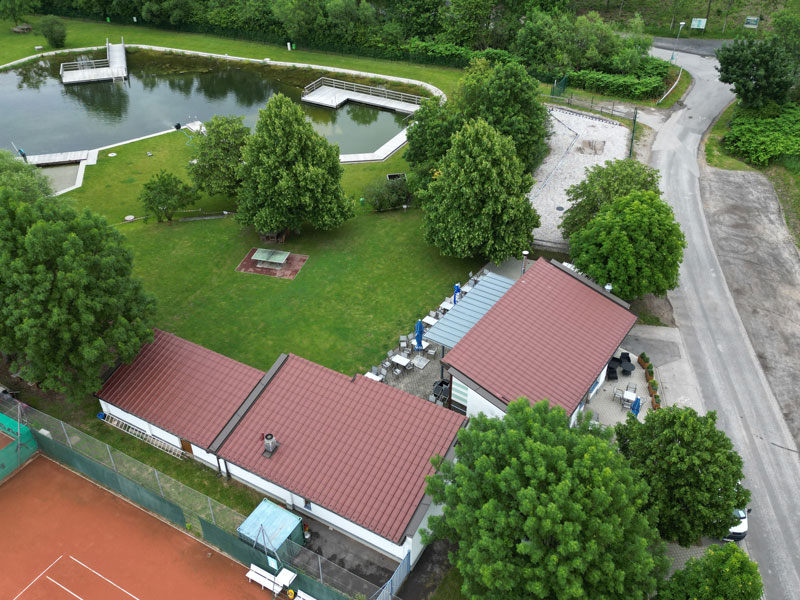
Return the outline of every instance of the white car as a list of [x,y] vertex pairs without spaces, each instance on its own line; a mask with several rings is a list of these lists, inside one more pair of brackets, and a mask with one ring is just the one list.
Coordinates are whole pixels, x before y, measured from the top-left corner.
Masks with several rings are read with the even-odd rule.
[[727,541],[739,541],[745,538],[748,530],[748,516],[747,516],[751,509],[734,509],[734,516],[738,519],[738,523],[731,527],[727,536],[722,540]]

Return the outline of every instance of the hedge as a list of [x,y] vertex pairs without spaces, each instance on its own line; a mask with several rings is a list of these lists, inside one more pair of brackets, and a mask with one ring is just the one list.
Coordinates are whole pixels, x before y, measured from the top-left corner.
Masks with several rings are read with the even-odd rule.
[[723,142],[725,149],[734,154],[757,166],[764,166],[774,159],[783,156],[800,156],[800,105],[788,104],[780,108],[776,115],[767,116],[750,111],[743,111],[735,114]]
[[663,77],[657,77],[653,76],[640,78],[628,75],[617,75],[588,70],[584,70],[576,72],[569,72],[569,85],[595,92],[634,99],[651,99],[658,98],[665,90],[665,82]]

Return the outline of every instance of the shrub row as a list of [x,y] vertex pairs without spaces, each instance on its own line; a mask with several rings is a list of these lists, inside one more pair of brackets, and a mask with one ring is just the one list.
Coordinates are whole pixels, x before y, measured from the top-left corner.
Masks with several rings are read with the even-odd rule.
[[757,166],[763,166],[781,156],[800,156],[800,105],[786,104],[774,117],[750,111],[737,112],[731,123],[729,131],[725,136],[723,144],[728,151]]
[[658,98],[665,90],[665,83],[664,78],[655,76],[639,78],[633,76],[609,74],[596,71],[583,70],[569,73],[569,85],[600,93],[634,99],[651,99]]
[[639,78],[654,77],[660,78],[662,81],[667,79],[669,72],[670,63],[664,60],[649,56],[642,58],[641,62],[635,72],[635,76]]

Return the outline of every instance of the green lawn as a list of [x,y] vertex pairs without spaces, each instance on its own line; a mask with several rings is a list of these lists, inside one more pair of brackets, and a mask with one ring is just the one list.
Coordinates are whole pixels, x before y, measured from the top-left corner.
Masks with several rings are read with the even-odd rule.
[[[421,211],[363,212],[342,227],[332,232],[304,231],[288,238],[284,249],[311,257],[296,278],[292,281],[236,272],[235,268],[251,248],[264,245],[251,228],[241,228],[232,218],[167,224],[137,222],[122,225],[125,215],[143,215],[137,196],[143,183],[162,167],[183,176],[192,151],[183,132],[175,132],[112,149],[118,155],[110,158],[105,150],[94,167],[87,167],[83,187],[64,196],[78,207],[88,206],[104,215],[126,235],[135,258],[135,274],[158,299],[157,326],[247,364],[266,370],[281,352],[292,352],[347,374],[363,371],[378,362],[401,334],[412,332],[415,321],[440,303],[456,281],[463,281],[482,264],[480,260],[460,260],[442,257],[436,249],[423,241]],[[367,183],[390,172],[407,170],[403,158],[395,155],[390,161],[345,167],[344,186],[356,198]],[[229,198],[200,196],[196,206],[210,211],[235,210]]]
[[[419,80],[429,83],[441,89],[447,94],[451,93],[461,75],[460,69],[426,65],[299,49],[290,52],[283,46],[225,38],[208,35],[168,31],[137,25],[110,24],[74,19],[64,19],[67,26],[67,48],[75,48],[103,45],[107,37],[113,42],[124,36],[125,44],[144,44],[262,59],[267,57],[276,61],[286,61],[352,69]],[[10,21],[0,20],[0,65],[34,54],[34,45],[42,45],[47,50],[51,50],[44,37],[35,30],[42,17],[32,16],[26,19],[35,29],[31,34],[14,34],[10,30],[13,25]]]
[[706,139],[705,148],[705,155],[707,163],[711,166],[728,170],[753,170],[753,167],[742,161],[728,154],[722,146],[723,137],[727,131],[735,109],[735,101],[717,118]]
[[465,600],[465,596],[460,591],[463,579],[456,568],[452,567],[445,576],[437,589],[429,600]]

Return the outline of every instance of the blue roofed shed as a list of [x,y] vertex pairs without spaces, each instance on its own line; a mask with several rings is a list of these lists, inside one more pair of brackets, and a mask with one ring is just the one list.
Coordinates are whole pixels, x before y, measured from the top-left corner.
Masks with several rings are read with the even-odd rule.
[[265,498],[236,530],[240,538],[251,545],[256,545],[259,549],[277,552],[284,544],[288,538],[300,545],[304,544],[302,523],[300,517],[269,501]]
[[425,339],[441,345],[449,349],[453,348],[460,340],[492,307],[508,290],[515,283],[512,279],[490,272],[481,278],[473,288],[424,335]]

